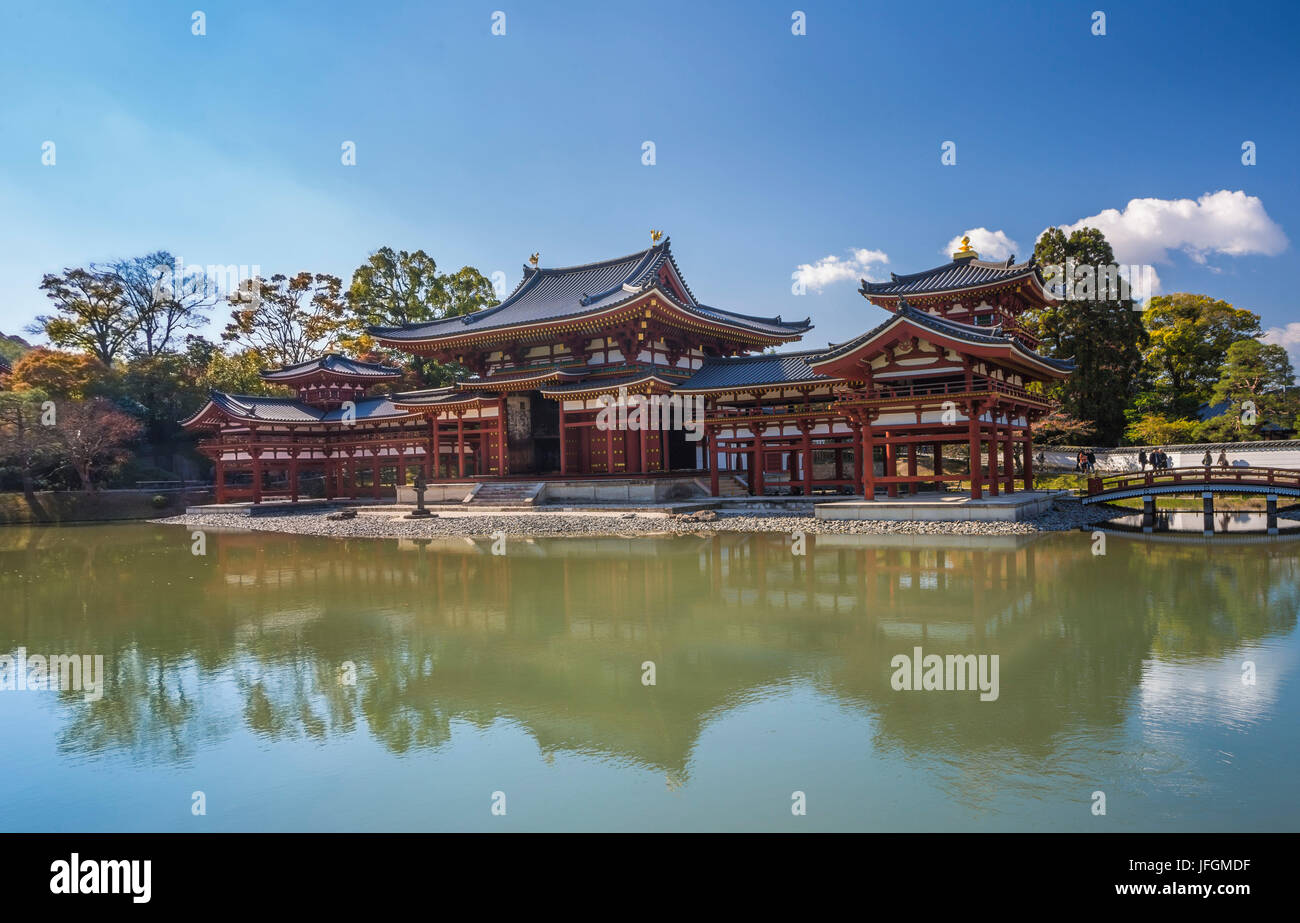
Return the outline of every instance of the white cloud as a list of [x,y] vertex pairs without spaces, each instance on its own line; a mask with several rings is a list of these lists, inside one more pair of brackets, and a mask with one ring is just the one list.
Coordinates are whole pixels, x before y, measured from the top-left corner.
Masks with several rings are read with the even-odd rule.
[[1290,322],[1283,327],[1269,327],[1260,338],[1263,342],[1283,346],[1287,351],[1294,365],[1300,366],[1300,322]]
[[1237,191],[1221,190],[1204,194],[1194,201],[1190,199],[1167,200],[1153,198],[1131,199],[1123,210],[1109,209],[1060,228],[1067,234],[1081,227],[1092,227],[1101,231],[1111,245],[1118,263],[1149,263],[1168,261],[1170,250],[1181,250],[1202,264],[1211,253],[1238,256],[1252,254],[1277,255],[1287,248],[1289,241],[1281,227],[1268,216],[1259,198]]
[[864,249],[851,249],[847,258],[829,255],[811,264],[800,264],[793,275],[794,279],[808,289],[819,292],[829,285],[844,281],[856,281],[862,278],[872,281],[882,281],[873,275],[873,266],[877,264],[887,264],[890,260],[883,251]]
[[941,252],[946,256],[950,256],[960,248],[963,235],[969,237],[972,248],[979,253],[980,258],[990,260],[1003,260],[1019,252],[1019,245],[1009,238],[1003,230],[993,231],[983,227],[979,227],[968,230],[952,239]]

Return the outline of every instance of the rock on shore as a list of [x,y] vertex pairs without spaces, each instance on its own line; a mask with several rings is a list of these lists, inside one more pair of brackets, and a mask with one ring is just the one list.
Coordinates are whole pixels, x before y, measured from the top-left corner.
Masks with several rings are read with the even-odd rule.
[[326,512],[249,516],[242,513],[195,513],[155,521],[200,529],[236,529],[347,538],[414,538],[444,536],[489,536],[495,533],[522,536],[624,536],[721,532],[843,534],[1014,535],[1073,530],[1113,518],[1118,510],[1102,507],[1086,507],[1074,501],[1057,501],[1050,512],[1034,519],[1010,522],[961,521],[951,522],[818,520],[807,507],[799,510],[719,511],[713,515],[615,511],[562,512],[558,511],[447,513],[431,519],[406,519],[403,512],[368,511],[351,519],[339,519]]

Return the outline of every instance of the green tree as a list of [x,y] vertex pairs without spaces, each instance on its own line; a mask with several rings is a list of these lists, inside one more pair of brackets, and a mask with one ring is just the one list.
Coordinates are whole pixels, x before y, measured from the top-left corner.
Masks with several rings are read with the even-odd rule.
[[[359,355],[374,352],[376,343],[366,330],[369,326],[392,327],[468,314],[497,304],[494,290],[489,280],[475,268],[467,266],[452,274],[439,273],[435,260],[422,250],[410,252],[382,246],[354,271],[346,299],[351,310],[350,335],[344,345]],[[408,364],[415,370],[423,384],[444,384],[462,372],[459,366],[441,364],[425,358],[394,354],[384,357],[389,361]]]
[[84,350],[93,354],[106,365],[111,366],[115,358],[126,349],[135,336],[139,321],[126,298],[121,282],[113,273],[85,268],[66,268],[62,275],[45,274],[40,286],[55,306],[56,314],[39,316],[31,328],[32,332],[43,333],[53,345]]
[[268,279],[256,278],[245,281],[227,298],[232,307],[231,320],[222,332],[222,339],[243,351],[253,351],[266,366],[280,366],[298,363],[338,347],[345,332],[346,310],[342,295],[342,282],[337,276],[301,272],[291,277],[279,273]]
[[147,440],[157,443],[174,439],[181,431],[179,421],[190,415],[202,402],[207,392],[198,381],[203,367],[195,369],[186,353],[165,352],[150,356],[141,356],[130,361],[125,367],[122,374],[123,396],[137,408],[136,412],[145,425]]
[[1156,413],[1147,413],[1128,425],[1125,431],[1126,441],[1133,445],[1174,445],[1195,443],[1200,439],[1200,425],[1196,420],[1173,419]]
[[[1034,250],[1038,262],[1048,267],[1062,267],[1059,273],[1051,270],[1046,273],[1048,285],[1070,284],[1065,299],[1026,318],[1026,325],[1038,335],[1048,356],[1073,359],[1076,367],[1070,378],[1053,389],[1066,414],[1093,424],[1099,441],[1109,444],[1118,443],[1126,425],[1125,411],[1136,393],[1146,333],[1130,299],[1118,297],[1118,292],[1104,290],[1098,278],[1116,264],[1112,250],[1101,231],[1090,228],[1078,228],[1067,237],[1059,228],[1050,228],[1041,236]],[[1064,278],[1067,266],[1075,277]]]
[[1282,423],[1291,411],[1292,401],[1287,389],[1294,385],[1295,372],[1283,346],[1263,343],[1254,338],[1238,340],[1229,346],[1218,379],[1211,392],[1211,402],[1216,403],[1226,402],[1229,406],[1223,417],[1230,421],[1232,430],[1241,438],[1253,435],[1259,425],[1267,421]]
[[1150,339],[1143,355],[1147,386],[1141,402],[1144,408],[1168,417],[1193,419],[1199,406],[1208,402],[1230,345],[1236,341],[1261,335],[1260,318],[1251,311],[1237,308],[1227,302],[1203,295],[1177,293],[1151,298],[1142,316]]
[[228,354],[218,350],[211,354],[198,379],[202,391],[215,390],[233,394],[258,395],[285,394],[285,390],[270,385],[259,377],[259,371],[264,367],[260,357],[256,352],[249,350]]
[[116,280],[135,323],[135,337],[131,345],[134,353],[151,358],[170,352],[180,332],[202,326],[207,320],[206,311],[216,303],[215,287],[204,273],[178,270],[175,258],[164,249],[139,257],[114,261],[96,269]]

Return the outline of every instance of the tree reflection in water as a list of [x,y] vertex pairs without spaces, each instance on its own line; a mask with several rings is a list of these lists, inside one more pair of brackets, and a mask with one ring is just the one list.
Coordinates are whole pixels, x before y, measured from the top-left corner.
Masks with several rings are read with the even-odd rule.
[[[513,540],[505,556],[491,555],[488,541],[339,541],[256,533],[209,533],[206,558],[191,555],[188,531],[163,526],[116,525],[42,530],[0,529],[0,649],[104,654],[108,680],[104,699],[88,705],[75,693],[61,696],[63,752],[85,757],[115,750],[138,762],[181,762],[242,726],[266,741],[325,740],[363,731],[394,754],[445,747],[459,723],[482,729],[504,719],[527,730],[544,754],[569,751],[663,771],[673,787],[683,785],[700,731],[715,717],[803,682],[874,718],[878,747],[939,761],[996,752],[986,765],[1033,766],[1048,758],[1062,734],[1118,728],[1127,718],[1146,663],[1211,660],[1293,627],[1299,598],[1294,551],[1284,543],[1229,547],[1157,544],[1112,537],[1108,555],[1095,557],[1085,534],[1005,538],[809,536],[809,555],[793,556],[786,536],[728,534],[632,539]],[[918,646],[933,653],[998,653],[1003,691],[995,704],[964,694],[906,695],[890,689],[890,658]],[[340,685],[339,670],[346,661],[356,664],[356,686]],[[657,686],[641,686],[641,663],[656,663]]]

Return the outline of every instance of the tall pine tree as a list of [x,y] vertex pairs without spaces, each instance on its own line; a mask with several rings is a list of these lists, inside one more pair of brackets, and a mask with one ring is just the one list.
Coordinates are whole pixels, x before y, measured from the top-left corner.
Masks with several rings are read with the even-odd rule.
[[[1101,232],[1092,228],[1078,228],[1067,237],[1060,228],[1048,228],[1036,243],[1035,256],[1044,267],[1048,286],[1066,285],[1066,299],[1025,319],[1041,339],[1043,352],[1052,357],[1074,359],[1075,372],[1057,387],[1055,395],[1067,414],[1093,424],[1096,441],[1110,446],[1118,443],[1126,426],[1125,412],[1137,389],[1147,335],[1139,313],[1133,309],[1132,298],[1123,298],[1103,281],[1115,265],[1113,250]],[[1066,266],[1075,278],[1066,279]]]

